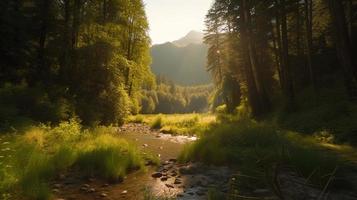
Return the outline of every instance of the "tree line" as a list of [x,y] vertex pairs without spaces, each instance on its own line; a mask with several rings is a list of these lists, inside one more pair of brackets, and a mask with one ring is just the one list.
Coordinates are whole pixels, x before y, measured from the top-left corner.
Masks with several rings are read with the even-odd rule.
[[19,116],[27,117],[42,121],[60,121],[76,115],[80,117],[84,124],[101,124],[122,123],[123,119],[127,114],[140,112],[140,97],[142,88],[149,89],[155,85],[155,80],[150,70],[150,57],[149,53],[150,39],[148,35],[148,25],[142,0],[104,0],[100,1],[84,0],[14,0],[14,1],[0,1],[0,97],[1,123],[6,123]]
[[143,90],[141,100],[140,100],[142,109],[140,113],[146,114],[161,113],[166,114],[189,113],[201,113],[208,112],[213,103],[212,101],[213,85],[209,84],[208,85],[188,86],[181,86],[176,84],[171,80],[162,75],[156,77],[156,87],[151,90]]

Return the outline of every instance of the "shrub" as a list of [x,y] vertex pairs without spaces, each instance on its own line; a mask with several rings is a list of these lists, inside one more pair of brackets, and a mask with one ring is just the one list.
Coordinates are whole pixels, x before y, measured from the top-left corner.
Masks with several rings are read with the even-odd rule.
[[151,128],[156,129],[160,129],[162,126],[162,116],[160,115],[158,116],[157,116],[151,124],[151,126],[150,124]]

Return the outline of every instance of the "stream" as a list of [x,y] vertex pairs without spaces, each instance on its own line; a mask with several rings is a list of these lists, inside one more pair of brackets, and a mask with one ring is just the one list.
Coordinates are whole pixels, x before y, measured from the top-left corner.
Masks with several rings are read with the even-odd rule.
[[88,200],[97,199],[123,199],[130,200],[145,199],[144,196],[170,198],[186,200],[193,200],[206,199],[210,190],[214,189],[220,192],[226,193],[229,188],[229,182],[232,172],[226,167],[219,167],[207,166],[197,163],[178,164],[175,160],[186,144],[195,141],[197,137],[175,136],[161,133],[141,124],[126,124],[118,130],[118,136],[126,139],[136,144],[144,153],[151,153],[160,157],[161,165],[157,166],[148,166],[145,171],[136,171],[128,174],[121,183],[112,184],[92,178],[85,180],[78,177],[67,177],[58,183],[58,181],[53,183],[53,191],[57,200],[84,199]]

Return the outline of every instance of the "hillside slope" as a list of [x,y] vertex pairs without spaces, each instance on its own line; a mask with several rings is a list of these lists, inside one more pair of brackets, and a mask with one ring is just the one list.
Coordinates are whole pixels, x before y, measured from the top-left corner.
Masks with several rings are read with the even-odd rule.
[[[183,85],[195,85],[206,84],[211,82],[210,76],[205,67],[206,66],[207,46],[202,43],[202,36],[198,37],[197,35],[193,36],[191,32],[186,36],[179,40],[158,45],[154,45],[151,49],[152,63],[151,67],[153,72],[157,75],[162,75],[168,78],[178,84]],[[189,44],[185,45],[183,44],[189,43]]]

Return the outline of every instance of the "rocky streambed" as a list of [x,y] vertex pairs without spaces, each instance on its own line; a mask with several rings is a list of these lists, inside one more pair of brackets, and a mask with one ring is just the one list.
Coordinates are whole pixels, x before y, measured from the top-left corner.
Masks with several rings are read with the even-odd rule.
[[149,153],[157,155],[160,159],[160,166],[153,166],[148,163],[147,170],[133,172],[127,175],[121,183],[110,183],[91,177],[82,177],[76,173],[70,173],[64,174],[52,183],[52,189],[56,199],[59,200],[84,199],[88,200],[97,199],[122,199],[131,200],[144,199],[144,196],[150,196],[188,200],[192,200],[207,199],[208,193],[212,190],[221,193],[226,193],[229,189],[232,171],[227,167],[204,166],[202,163],[188,163],[182,164],[178,163],[176,159],[183,148],[185,144],[195,141],[197,137],[175,136],[161,133],[143,124],[126,124],[118,129],[118,136],[126,139],[136,144],[145,153]]
[[239,184],[239,180],[243,178],[251,178],[236,173],[231,169],[227,167],[208,166],[200,163],[188,163],[182,164],[177,162],[176,158],[182,150],[185,144],[195,141],[196,137],[176,136],[161,133],[142,124],[128,124],[118,129],[118,137],[124,138],[137,144],[143,153],[147,153],[156,154],[160,159],[160,166],[152,166],[149,161],[146,171],[136,171],[127,175],[121,183],[110,183],[90,177],[81,177],[76,173],[71,172],[61,175],[57,180],[52,183],[53,192],[56,200],[67,200],[84,199],[88,200],[101,199],[124,199],[129,200],[154,199],[151,197],[163,197],[163,199],[199,200],[208,198],[209,193],[228,195],[232,199],[268,199],[272,200],[281,198],[294,200],[319,199],[357,200],[357,194],[354,186],[346,187],[348,182],[357,183],[357,173],[348,173],[348,176],[337,182],[344,190],[328,191],[324,191],[311,185],[307,184],[307,180],[301,177],[290,169],[281,170],[277,176],[280,189],[280,198],[275,195],[270,187],[256,188],[245,185],[239,192],[234,185]]

